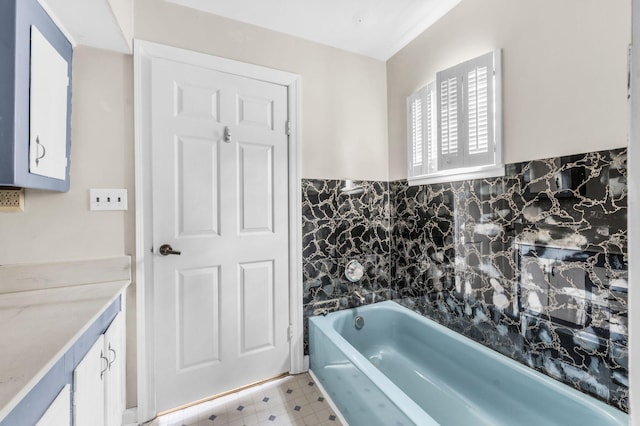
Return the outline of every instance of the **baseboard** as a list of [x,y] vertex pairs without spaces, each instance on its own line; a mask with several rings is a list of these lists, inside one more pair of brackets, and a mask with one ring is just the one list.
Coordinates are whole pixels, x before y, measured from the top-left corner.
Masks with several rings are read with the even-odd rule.
[[305,355],[303,358],[303,370],[304,372],[309,371],[310,365],[310,360],[309,355]]
[[139,425],[138,420],[137,407],[127,409],[123,414],[122,419],[122,425],[125,426],[135,426]]

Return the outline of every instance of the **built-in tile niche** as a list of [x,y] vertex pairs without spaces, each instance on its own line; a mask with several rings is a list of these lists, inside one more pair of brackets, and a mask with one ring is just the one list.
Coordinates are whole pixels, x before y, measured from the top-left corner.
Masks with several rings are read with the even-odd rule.
[[[341,181],[303,180],[303,252],[305,317],[355,306],[363,302],[354,292],[365,295],[364,304],[391,298],[481,343],[626,411],[628,410],[627,299],[626,149],[619,149],[508,165],[506,177],[410,187],[406,181],[362,183],[366,191],[354,197],[339,193]],[[367,271],[361,283],[351,284],[343,277],[344,267],[350,258],[361,260]]]

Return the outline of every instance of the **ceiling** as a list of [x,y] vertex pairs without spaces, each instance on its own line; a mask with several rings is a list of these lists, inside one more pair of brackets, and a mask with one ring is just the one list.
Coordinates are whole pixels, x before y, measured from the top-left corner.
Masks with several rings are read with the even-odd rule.
[[108,0],[37,0],[43,7],[73,45],[85,45],[125,53],[130,53],[130,48]]
[[387,60],[462,0],[165,0],[170,2],[298,37],[381,60]]

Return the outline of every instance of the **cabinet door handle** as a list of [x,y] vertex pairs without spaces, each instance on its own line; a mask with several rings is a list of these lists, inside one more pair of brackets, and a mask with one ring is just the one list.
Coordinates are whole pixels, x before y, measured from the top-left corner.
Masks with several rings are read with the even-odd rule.
[[103,379],[104,373],[108,370],[109,366],[109,359],[104,356],[104,352],[102,350],[100,355],[101,359],[105,361],[106,362],[105,366],[103,370],[101,370],[100,377],[101,381]]
[[117,355],[115,350],[111,348],[111,343],[109,343],[109,347],[108,350],[113,353],[113,359],[109,361],[108,368],[110,372],[111,365],[115,362],[116,358]]
[[[46,153],[46,149],[44,145],[39,141],[39,136],[37,136],[36,139],[36,154],[37,156],[35,162],[37,167],[39,165],[39,161],[45,157]],[[41,146],[42,148],[42,155],[38,155],[39,149]]]

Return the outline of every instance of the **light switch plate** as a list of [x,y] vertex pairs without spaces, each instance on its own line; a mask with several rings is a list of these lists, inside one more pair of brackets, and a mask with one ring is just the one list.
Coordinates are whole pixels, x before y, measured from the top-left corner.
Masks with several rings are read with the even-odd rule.
[[0,189],[0,212],[20,212],[24,211],[24,188],[10,188],[8,189]]
[[124,210],[128,210],[127,195],[127,189],[90,189],[90,210],[95,211],[105,210],[109,211]]

